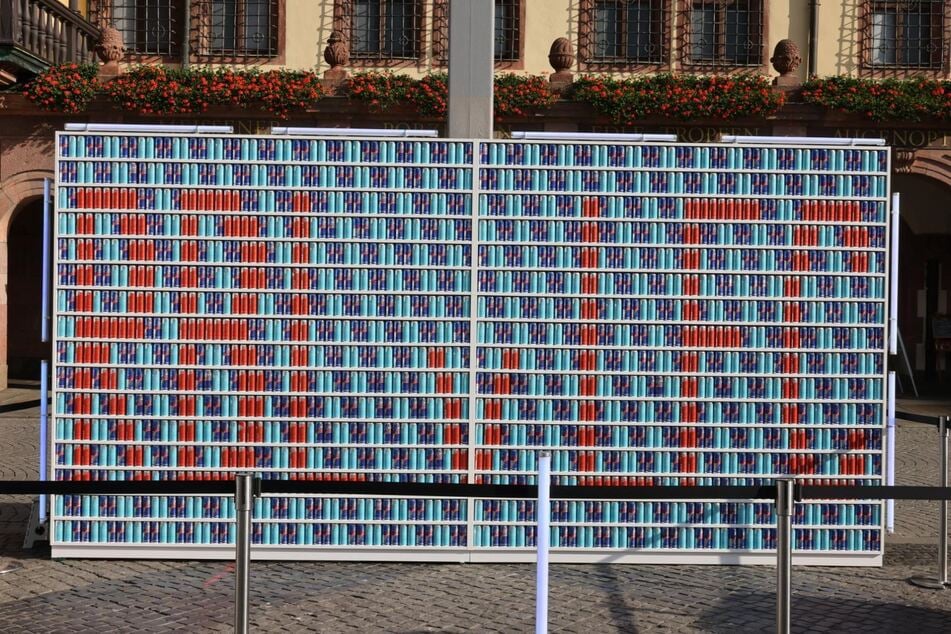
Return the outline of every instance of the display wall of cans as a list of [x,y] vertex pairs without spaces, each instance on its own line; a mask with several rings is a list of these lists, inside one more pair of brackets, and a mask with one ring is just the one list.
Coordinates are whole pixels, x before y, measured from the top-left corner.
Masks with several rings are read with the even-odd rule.
[[[888,149],[619,143],[337,139],[60,133],[55,201],[52,474],[61,480],[223,480],[250,469],[269,479],[349,479],[396,482],[535,484],[539,451],[551,451],[555,485],[765,485],[784,475],[812,484],[883,484],[890,221]],[[536,511],[531,500],[272,496],[255,502],[254,544],[310,552],[500,553],[535,547]],[[558,553],[765,553],[776,546],[772,505],[741,501],[673,502],[600,501],[553,500],[549,541]],[[56,496],[52,507],[54,549],[98,545],[168,547],[168,555],[234,543],[234,503],[222,496],[102,496]],[[882,504],[811,502],[794,506],[795,548],[801,552],[881,556]]]

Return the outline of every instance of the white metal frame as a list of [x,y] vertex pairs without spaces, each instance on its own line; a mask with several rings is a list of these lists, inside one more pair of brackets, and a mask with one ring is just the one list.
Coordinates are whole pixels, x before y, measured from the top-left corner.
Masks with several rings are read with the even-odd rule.
[[[254,546],[252,556],[257,559],[377,559],[377,560],[427,560],[427,561],[534,561],[535,554],[532,548],[472,548],[473,528],[486,523],[475,519],[475,503],[472,499],[464,501],[467,510],[466,521],[449,522],[466,525],[470,548],[454,548],[454,547],[413,547],[413,548],[401,548],[401,547],[277,546],[269,545]],[[406,191],[415,193],[464,193],[470,197],[471,215],[380,215],[375,217],[459,219],[458,220],[470,219],[472,223],[472,239],[469,243],[472,254],[469,266],[439,267],[470,272],[470,291],[440,293],[445,295],[468,295],[471,304],[468,318],[450,318],[460,321],[469,321],[470,327],[482,319],[477,317],[477,298],[487,295],[532,295],[531,293],[491,293],[478,290],[476,273],[483,268],[477,264],[478,245],[515,245],[513,242],[479,240],[479,222],[496,218],[517,219],[520,218],[551,221],[560,219],[554,216],[480,216],[478,200],[481,193],[533,196],[532,195],[560,195],[568,192],[540,192],[526,190],[483,190],[480,186],[479,171],[480,143],[503,145],[513,141],[454,141],[459,143],[472,143],[473,162],[471,164],[455,163],[455,164],[431,163],[431,164],[380,163],[379,165],[398,165],[402,167],[438,167],[439,168],[470,170],[472,187],[468,190],[415,189],[419,188],[387,189],[387,191]],[[769,551],[698,550],[644,549],[642,550],[598,548],[594,550],[553,548],[551,560],[555,562],[713,563],[774,564],[774,555]],[[170,556],[185,556],[190,558],[230,559],[232,554],[231,546],[197,546],[188,544],[88,544],[53,539],[53,556],[71,557],[140,557],[140,558],[165,558]],[[335,345],[426,345],[426,346],[467,347],[470,353],[470,368],[455,368],[446,371],[468,373],[472,384],[468,393],[455,396],[469,401],[469,416],[458,421],[460,424],[467,424],[469,427],[468,449],[469,449],[468,475],[473,476],[477,470],[475,468],[475,449],[479,447],[504,447],[509,449],[539,448],[532,445],[480,445],[476,443],[476,428],[480,424],[477,419],[475,406],[480,398],[492,398],[491,395],[480,397],[475,390],[475,376],[478,374],[475,352],[478,348],[509,348],[527,344],[478,344],[475,329],[471,332],[470,342],[466,344],[420,344],[394,343],[394,344],[368,344],[363,342],[337,342]],[[793,561],[798,564],[881,565],[882,551],[860,553],[841,551],[797,553]],[[702,199],[702,198],[744,198],[750,194],[653,193],[653,192],[585,192],[592,196],[650,198],[658,196]],[[53,384],[54,415],[50,422],[50,437],[55,438],[56,420],[84,417],[84,419],[108,419],[112,416],[106,414],[64,415],[55,409],[58,397],[76,390],[65,389]],[[898,263],[886,258],[884,273],[864,274],[851,272],[822,273],[798,272],[799,276],[830,275],[839,277],[867,276],[889,281],[894,279],[894,268]],[[701,447],[682,448],[692,453],[719,452],[720,453],[744,452],[745,453],[823,453],[823,450],[718,449]],[[512,169],[520,170],[627,171],[633,168],[625,167],[546,166],[507,166]],[[680,452],[681,448],[637,447],[615,448],[614,447],[551,447],[552,450],[605,451],[606,450],[667,452],[668,453]],[[885,177],[884,196],[868,197],[837,196],[822,196],[827,199],[854,200],[885,203],[888,206],[888,191],[890,190],[890,169],[875,172],[874,176]],[[829,450],[830,453],[878,454],[883,461],[885,459],[884,424],[870,423],[850,426],[847,429],[879,429],[883,433],[882,446],[879,451],[855,450],[854,452]],[[689,219],[647,218],[647,219],[607,219],[615,222],[690,223],[709,222],[698,218],[697,220]],[[639,167],[634,169],[647,172],[723,172],[720,168],[693,169],[693,168]],[[621,374],[620,371],[505,370],[507,372],[542,374],[544,373],[591,374]],[[52,447],[56,444],[110,444],[108,441],[72,441],[59,438],[51,444],[50,474],[55,472],[55,452]],[[177,420],[181,418],[197,420],[209,419],[209,416],[177,417],[167,415],[122,415],[123,419],[165,419],[166,420]],[[618,349],[609,345],[581,346],[581,345],[537,345],[534,348],[559,348],[559,349]],[[639,143],[618,143],[616,141],[598,140],[599,139],[574,140],[573,145],[592,144],[592,145],[603,145],[606,141],[616,145],[647,145],[650,141],[643,141]],[[747,273],[763,276],[788,275],[793,273],[779,271],[706,271],[698,273]],[[797,150],[830,149],[830,145],[840,145],[824,139],[816,141],[815,145],[796,145]],[[123,367],[124,364],[57,363],[55,367]],[[759,224],[814,225],[816,221],[775,220],[755,221]],[[855,250],[888,253],[889,248],[854,249],[845,247],[811,247],[819,251]],[[785,200],[808,199],[817,199],[816,195],[756,195],[757,198],[776,198]],[[883,389],[886,381],[884,349],[873,348],[849,351],[881,354],[883,370],[881,378]],[[280,190],[286,188],[277,186],[218,186],[218,189]],[[552,397],[565,400],[619,400],[620,397],[576,396],[576,397],[552,396]],[[110,161],[165,162],[166,159],[93,159],[93,158],[68,159],[77,161],[110,160]],[[349,265],[351,268],[390,268],[393,269],[422,268],[414,265],[388,265],[381,267],[377,265]],[[651,427],[693,426],[694,423],[645,422],[638,424]],[[744,170],[744,169],[729,169],[737,174],[774,173],[785,174],[788,170]],[[845,172],[815,171],[805,169],[796,172],[804,174],[841,175],[842,176],[857,174],[846,170]],[[893,227],[892,223],[862,223],[864,226],[886,226],[886,244],[891,244]],[[550,424],[550,425],[585,424],[579,421],[523,421],[524,424]],[[230,159],[229,161],[177,159],[179,162],[204,163],[247,163],[238,159]],[[880,503],[880,521],[875,525],[855,525],[856,528],[882,531],[884,514]],[[843,302],[885,303],[885,298],[851,298],[842,300]],[[694,248],[755,248],[753,245],[695,245]],[[626,346],[624,349],[678,350],[676,347],[665,346]],[[592,268],[571,269],[557,266],[547,270],[568,271],[605,272],[606,269]],[[66,161],[59,156],[60,133],[57,134],[57,144],[56,172],[59,179],[61,164]],[[604,522],[578,523],[552,522],[552,525],[574,525],[575,526],[593,525],[594,526],[607,526]],[[272,342],[278,345],[334,345],[334,342],[326,343],[290,342]],[[294,187],[295,190],[338,191],[340,188],[333,187]],[[841,426],[829,423],[805,426],[805,429],[833,429]],[[546,321],[554,324],[572,320],[563,319],[510,319],[511,321]],[[701,147],[742,147],[743,140],[736,141],[736,143],[710,144]],[[58,342],[71,340],[54,330],[53,349],[56,350]],[[210,292],[247,293],[247,289],[204,289]],[[720,478],[741,477],[727,474],[698,474],[696,477]],[[645,397],[645,401],[658,401],[684,400],[676,397]],[[598,421],[589,424],[622,426],[630,424],[625,422]],[[645,320],[615,320],[615,321],[598,320],[600,323],[643,323]],[[677,146],[696,147],[695,144],[656,142],[653,144],[675,147]],[[171,445],[172,441],[135,442],[136,445]],[[515,475],[515,472],[480,470],[479,474]],[[179,185],[149,185],[122,184],[125,187],[180,187]],[[850,479],[870,479],[864,476],[815,476],[848,480]],[[767,296],[731,297],[726,299],[768,300]],[[63,515],[53,515],[53,522],[62,522],[77,518]],[[54,223],[54,245],[58,245],[60,222]],[[487,267],[500,271],[522,271],[521,267]],[[735,399],[690,397],[688,401],[705,400],[706,401],[731,400]],[[773,348],[744,348],[743,351],[778,352]],[[140,518],[147,521],[181,521],[180,518]],[[312,214],[319,217],[339,217],[344,214],[336,212]],[[253,161],[260,164],[293,164],[292,161]],[[869,326],[886,326],[886,337],[892,337],[891,324],[868,324]],[[295,444],[295,447],[324,447],[327,443]],[[263,241],[299,242],[302,239],[272,238]],[[61,258],[57,247],[54,262],[54,271],[58,271]],[[291,216],[293,212],[265,212],[268,216]],[[54,278],[54,297],[57,296],[61,286],[57,276]],[[830,402],[826,400],[793,399],[785,402]],[[169,210],[150,210],[147,213],[178,214],[179,212]],[[234,443],[200,443],[203,446],[233,446]],[[262,241],[258,238],[225,237],[220,239]],[[679,272],[677,269],[652,269],[650,273]],[[855,223],[840,221],[822,222],[829,225],[850,225]],[[195,214],[215,215],[242,212],[194,212]],[[820,375],[829,378],[855,377],[850,374]],[[749,429],[769,427],[769,424],[745,424]],[[729,376],[768,376],[763,374],[730,373]],[[723,325],[756,325],[748,322],[722,322]],[[500,395],[498,398],[534,398],[518,395]],[[187,133],[162,133],[162,136],[189,136]],[[801,298],[803,301],[829,301],[827,298]],[[886,395],[883,393],[881,398],[874,401],[883,406],[886,404]],[[195,367],[195,366],[166,366],[157,364],[150,368]],[[432,446],[425,443],[405,445],[407,448]],[[275,289],[260,289],[262,293],[288,292]],[[359,295],[377,294],[376,291],[353,291]],[[836,324],[815,324],[808,321],[809,325],[816,325],[817,327],[834,327]],[[631,474],[631,475],[684,475],[682,472],[664,474]],[[631,525],[658,526],[658,524],[624,523],[625,526]],[[740,223],[737,220],[710,221],[716,223]],[[378,419],[346,419],[348,422],[370,421]],[[55,200],[57,214],[61,211],[59,196]],[[656,372],[643,371],[631,374],[658,375]],[[577,243],[575,246],[597,246],[598,243]],[[664,376],[681,376],[679,372],[661,373]],[[412,523],[412,520],[392,520],[391,523]],[[194,238],[202,240],[215,240],[215,237],[203,236]],[[343,190],[365,191],[367,188],[342,188]],[[716,426],[732,427],[740,424],[721,423]],[[763,399],[763,402],[781,402],[783,399]],[[317,520],[296,520],[301,523],[318,523]],[[883,464],[883,474],[872,479],[884,480],[885,465]],[[506,321],[506,318],[484,318],[491,321]],[[263,420],[261,417],[244,417],[243,420]],[[270,443],[270,446],[289,446],[288,443]],[[762,322],[760,326],[777,325],[776,322]],[[271,319],[287,319],[288,316],[270,316]],[[300,291],[302,293],[326,293],[326,291]],[[377,139],[359,138],[358,140],[388,140],[386,137]],[[583,294],[566,295],[571,297],[590,297]],[[69,314],[57,309],[57,314],[61,317]],[[436,521],[417,521],[417,523],[436,524]],[[209,343],[225,345],[223,341],[207,341]],[[260,369],[290,369],[287,366]],[[145,131],[135,130],[134,134],[145,135]],[[282,520],[262,520],[268,523],[281,522]],[[613,246],[625,247],[623,244],[603,243]],[[684,322],[663,322],[666,326]],[[801,352],[811,352],[817,349],[799,349]],[[368,446],[361,444],[345,444],[343,446]],[[215,189],[215,186],[201,186],[202,189]],[[201,289],[187,289],[187,292],[199,292]],[[600,475],[615,476],[617,473],[602,473]],[[869,398],[851,402],[870,402]],[[239,471],[247,468],[231,468],[227,470]],[[513,525],[525,524],[517,521],[507,523]],[[697,325],[710,325],[708,322],[696,322]],[[344,396],[344,393],[319,393]],[[379,370],[379,368],[360,368],[361,370]],[[617,297],[653,297],[622,295]],[[414,321],[425,321],[425,318],[412,318]],[[188,340],[188,343],[203,343],[202,341]],[[322,265],[300,265],[315,268]],[[743,399],[745,402],[755,402],[755,399]],[[226,316],[204,315],[205,318]],[[757,142],[766,145],[766,142],[756,138]],[[524,244],[540,245],[537,242],[528,242]],[[254,266],[267,266],[267,263],[259,263]],[[356,520],[339,520],[342,522],[356,522]],[[697,352],[703,352],[706,349],[698,347]],[[794,352],[783,348],[779,352]],[[250,139],[275,137],[246,137]],[[353,318],[367,319],[363,316],[353,316]],[[596,473],[585,473],[581,475],[599,475]],[[276,417],[273,420],[281,420],[287,417]],[[405,291],[406,293],[419,293],[420,291]],[[809,528],[823,528],[820,524]],[[843,526],[829,526],[829,528],[843,528]],[[101,518],[106,521],[119,518]],[[70,183],[62,183],[62,186],[69,187]],[[340,239],[329,239],[325,241],[340,241]],[[659,526],[675,526],[674,524],[664,524]],[[609,296],[595,295],[600,299]],[[172,291],[186,289],[162,289]],[[870,379],[870,375],[858,375]],[[493,166],[504,169],[504,165]],[[677,245],[666,245],[677,249]],[[335,319],[346,319],[346,315]],[[703,373],[692,373],[702,377]],[[134,290],[148,290],[143,287]],[[193,470],[185,467],[179,470]],[[106,134],[120,130],[103,132]],[[122,236],[109,236],[114,239]],[[545,270],[535,267],[532,270]],[[171,342],[163,339],[162,343]],[[220,263],[221,266],[227,266],[225,263]],[[84,287],[93,290],[95,287]],[[709,527],[709,524],[703,524],[704,527]],[[124,393],[132,392],[124,389]],[[432,320],[444,318],[429,318]],[[158,469],[154,467],[141,468]],[[495,525],[500,522],[490,522]],[[277,266],[288,266],[288,265],[277,265]]]

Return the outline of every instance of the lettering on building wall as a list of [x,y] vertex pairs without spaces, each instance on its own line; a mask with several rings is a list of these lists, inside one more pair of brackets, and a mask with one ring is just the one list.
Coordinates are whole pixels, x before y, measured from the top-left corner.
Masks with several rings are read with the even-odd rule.
[[859,139],[884,138],[889,146],[923,148],[925,147],[942,148],[951,147],[951,135],[948,131],[929,129],[866,129],[838,128],[833,130],[831,135],[819,130],[818,135],[833,136],[839,138],[855,138]]
[[644,132],[655,133],[676,134],[678,141],[695,143],[716,142],[723,135],[732,135],[755,136],[762,134],[760,128],[754,127],[729,127],[723,128],[698,126],[654,127],[639,126],[633,127],[599,125],[601,126],[591,126],[590,132],[615,133],[639,133]]
[[[418,122],[384,122],[383,129],[392,130],[419,130],[432,129],[439,126],[428,125]],[[377,126],[368,126],[372,128]]]
[[[226,126],[231,126],[235,134],[254,135],[260,135],[269,134],[272,127],[289,125],[285,122],[279,122],[275,120],[269,120],[241,119],[237,120],[215,119],[203,121],[203,125]],[[194,124],[194,120],[170,120],[169,123]]]

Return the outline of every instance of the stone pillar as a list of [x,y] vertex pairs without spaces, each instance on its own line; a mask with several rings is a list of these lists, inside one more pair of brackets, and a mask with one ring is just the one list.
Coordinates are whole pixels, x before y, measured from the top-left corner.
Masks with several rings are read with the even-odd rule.
[[493,139],[494,52],[495,5],[491,2],[474,2],[470,0],[450,0],[449,27],[449,63],[447,132],[450,138]]

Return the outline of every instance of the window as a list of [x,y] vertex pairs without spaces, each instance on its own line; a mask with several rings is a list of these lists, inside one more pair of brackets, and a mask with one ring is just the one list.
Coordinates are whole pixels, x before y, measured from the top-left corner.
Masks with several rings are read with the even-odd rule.
[[[279,51],[279,19],[281,0],[190,0],[190,38],[195,56],[200,57],[275,57]],[[132,54],[180,57],[185,26],[184,0],[101,0],[89,3],[91,12],[102,24],[113,24],[122,35],[126,49]]]
[[96,12],[102,22],[112,24],[121,33],[127,51],[135,54],[173,56],[178,54],[180,49],[182,16],[180,1],[174,0],[101,0]]
[[197,30],[200,41],[198,49],[201,54],[215,56],[272,57],[278,54],[278,9],[277,0],[193,0],[193,4],[197,5],[200,22]]
[[335,4],[335,16],[336,28],[346,34],[350,42],[351,57],[355,59],[416,59],[420,57],[421,46],[420,41],[422,14],[422,2],[418,0],[338,0]]
[[[521,33],[523,17],[523,0],[495,0],[494,59],[496,63],[518,62],[522,55],[521,47],[522,43]],[[433,11],[433,61],[438,64],[447,64],[449,56],[448,30],[449,0],[434,0]]]
[[520,57],[520,52],[521,4],[520,0],[495,0],[495,27],[494,58],[496,62],[505,61],[517,61]]
[[663,4],[657,0],[595,0],[591,7],[592,28],[589,37],[592,41],[593,48],[586,57],[588,62],[636,63],[659,63],[665,60],[665,32]]
[[689,5],[685,23],[686,42],[682,47],[686,64],[712,66],[755,66],[763,64],[763,16],[760,0],[693,0]]
[[866,64],[873,67],[940,69],[943,63],[944,0],[925,0],[906,2],[871,0],[867,5],[866,42]]

